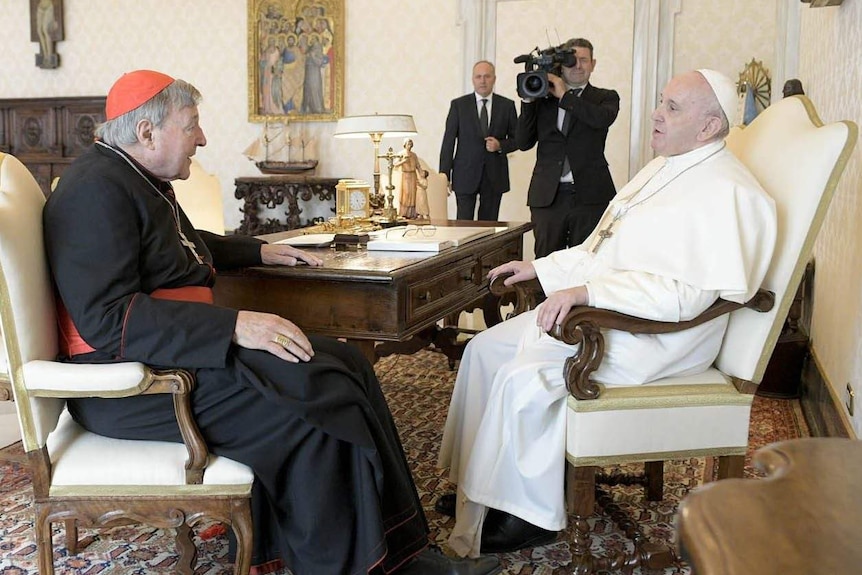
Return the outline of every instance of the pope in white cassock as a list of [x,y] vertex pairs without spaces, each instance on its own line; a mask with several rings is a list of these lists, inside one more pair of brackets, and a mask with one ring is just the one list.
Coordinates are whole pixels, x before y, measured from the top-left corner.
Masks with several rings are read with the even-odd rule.
[[[446,423],[438,464],[450,468],[450,479],[457,484],[457,495],[444,495],[436,507],[455,512],[457,520],[448,543],[460,555],[510,551],[551,542],[566,525],[564,486],[566,403],[567,394],[562,366],[574,349],[546,334],[576,305],[588,305],[660,321],[683,321],[696,317],[718,298],[746,302],[759,288],[770,261],[776,237],[775,204],[747,169],[725,147],[724,140],[737,109],[736,85],[724,75],[711,70],[697,70],[674,77],[663,90],[661,102],[653,114],[652,147],[658,156],[640,171],[617,195],[585,243],[530,262],[514,261],[491,270],[490,277],[515,272],[504,284],[538,278],[548,298],[541,306],[480,333],[468,345],[460,365]],[[605,333],[605,357],[592,379],[602,383],[623,382],[634,386],[664,377],[693,374],[706,370],[717,356],[728,320],[726,315],[683,332],[657,335],[637,335],[613,330]]]

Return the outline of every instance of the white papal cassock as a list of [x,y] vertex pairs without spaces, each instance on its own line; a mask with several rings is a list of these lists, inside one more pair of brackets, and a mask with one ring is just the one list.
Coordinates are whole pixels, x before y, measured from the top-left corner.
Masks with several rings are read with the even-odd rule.
[[[748,170],[719,141],[682,155],[652,160],[624,187],[609,206],[596,230],[584,243],[532,262],[546,294],[586,284],[592,306],[661,321],[681,321],[696,317],[719,297],[744,303],[758,290],[769,264],[776,236],[775,205]],[[488,507],[503,510],[550,531],[565,529],[564,485],[566,401],[563,362],[575,349],[552,338],[536,327],[536,311],[531,311],[481,332],[467,346],[458,372],[438,461],[440,467],[450,466],[450,479],[457,484],[457,522],[448,543],[458,554],[475,556],[479,553],[482,522]],[[727,315],[683,332],[657,335],[639,335],[616,331],[605,331],[605,357],[592,379],[608,384],[636,385],[664,377],[697,373],[709,367],[717,355],[727,323]],[[613,220],[612,234],[593,252],[599,241],[598,230],[607,228]]]

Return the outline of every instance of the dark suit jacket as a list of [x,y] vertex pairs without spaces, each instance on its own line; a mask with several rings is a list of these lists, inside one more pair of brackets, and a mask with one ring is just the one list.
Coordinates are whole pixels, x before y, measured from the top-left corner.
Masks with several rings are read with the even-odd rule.
[[486,152],[484,139],[480,126],[475,94],[471,93],[452,101],[448,115],[441,147],[439,171],[447,176],[456,194],[472,194],[477,193],[483,170],[492,185],[492,189],[501,194],[509,190],[509,176],[507,154],[516,149],[515,133],[517,126],[517,116],[514,101],[499,95],[492,94],[489,134],[500,141],[501,148],[499,152]]
[[[574,179],[576,194],[580,195],[583,203],[592,204],[608,203],[616,193],[604,153],[605,142],[609,128],[618,115],[620,98],[616,91],[598,88],[588,84],[579,98],[569,91],[558,101],[553,97],[544,98],[530,103],[522,103],[517,132],[518,148],[523,151],[529,150],[538,142],[536,161],[528,193],[527,205],[531,207],[547,207],[553,202],[562,173],[564,158],[568,156]],[[558,107],[566,109],[570,115],[567,134],[563,134],[557,127]]]

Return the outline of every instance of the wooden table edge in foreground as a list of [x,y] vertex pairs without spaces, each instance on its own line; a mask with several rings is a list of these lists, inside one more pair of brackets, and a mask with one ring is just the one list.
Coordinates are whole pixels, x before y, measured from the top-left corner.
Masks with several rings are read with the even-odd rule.
[[707,484],[689,494],[681,503],[677,520],[678,541],[683,555],[698,575],[725,575],[772,574],[790,575],[858,573],[862,564],[862,547],[859,543],[859,534],[862,530],[862,499],[858,496],[862,482],[862,441],[840,438],[805,438],[778,442],[758,450],[753,457],[755,466],[768,475],[762,479],[727,479]]

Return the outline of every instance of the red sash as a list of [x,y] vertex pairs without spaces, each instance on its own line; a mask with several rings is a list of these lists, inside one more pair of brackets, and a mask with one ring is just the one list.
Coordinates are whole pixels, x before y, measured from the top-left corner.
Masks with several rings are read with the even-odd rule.
[[[71,319],[62,301],[57,297],[57,317],[59,325],[59,345],[61,354],[68,357],[95,351],[81,336]],[[149,295],[157,299],[193,302],[199,302],[212,304],[214,302],[212,289],[204,286],[185,286],[178,288],[168,288],[156,290]]]

